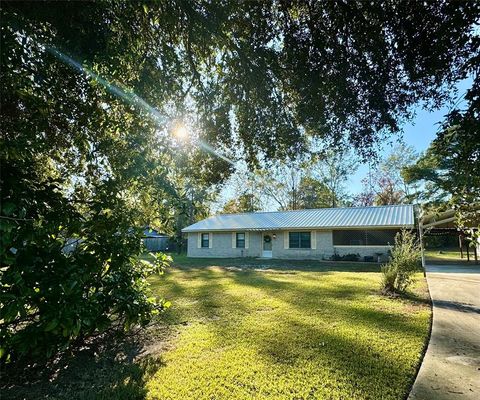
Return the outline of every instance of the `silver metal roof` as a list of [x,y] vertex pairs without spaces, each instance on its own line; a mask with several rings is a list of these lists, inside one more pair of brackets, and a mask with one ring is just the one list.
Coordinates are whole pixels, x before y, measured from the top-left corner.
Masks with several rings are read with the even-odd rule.
[[317,228],[349,228],[372,227],[414,227],[414,205],[392,205],[390,206],[383,206],[340,208],[329,208],[287,211],[271,212],[262,212],[216,215],[198,222],[183,229],[182,232],[212,231],[251,230],[271,230]]

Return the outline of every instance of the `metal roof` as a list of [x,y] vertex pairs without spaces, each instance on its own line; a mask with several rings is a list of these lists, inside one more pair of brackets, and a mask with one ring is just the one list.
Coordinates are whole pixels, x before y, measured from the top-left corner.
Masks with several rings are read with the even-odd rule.
[[271,230],[317,228],[338,228],[383,227],[414,227],[414,205],[392,205],[389,206],[355,207],[345,208],[329,208],[287,211],[271,212],[260,212],[218,215],[207,218],[183,229],[182,232],[212,231],[251,230]]

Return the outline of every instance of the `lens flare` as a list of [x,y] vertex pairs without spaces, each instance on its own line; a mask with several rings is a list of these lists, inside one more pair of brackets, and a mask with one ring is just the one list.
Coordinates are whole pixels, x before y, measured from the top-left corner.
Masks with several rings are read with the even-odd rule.
[[[87,68],[72,58],[64,54],[57,49],[50,46],[44,45],[45,49],[51,54],[61,61],[88,77],[93,79],[104,87],[108,92],[129,104],[144,112],[158,125],[162,125],[166,122],[166,118],[161,115],[158,111],[139,96],[133,92],[125,90],[109,82],[96,73]],[[227,157],[213,149],[209,144],[198,139],[196,141],[201,148],[219,158],[235,166],[235,163]],[[189,137],[189,133],[186,127],[181,125],[173,131],[176,137],[183,140]]]
[[182,124],[178,124],[174,129],[173,133],[176,138],[180,140],[184,141],[189,138],[189,133],[186,127]]

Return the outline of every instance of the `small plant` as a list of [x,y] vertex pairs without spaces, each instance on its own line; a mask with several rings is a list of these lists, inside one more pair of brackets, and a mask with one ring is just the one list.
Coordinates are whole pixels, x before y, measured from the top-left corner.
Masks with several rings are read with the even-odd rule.
[[343,255],[339,255],[338,253],[334,253],[330,258],[331,261],[359,261],[360,257],[360,255],[359,254],[351,253]]
[[395,236],[395,245],[391,253],[391,257],[389,263],[381,267],[383,276],[382,279],[382,292],[388,294],[404,292],[411,283],[413,274],[420,269],[421,252],[419,244],[414,234],[411,231],[403,230]]
[[360,259],[360,255],[355,253],[351,253],[343,255],[342,260],[345,261],[359,261]]

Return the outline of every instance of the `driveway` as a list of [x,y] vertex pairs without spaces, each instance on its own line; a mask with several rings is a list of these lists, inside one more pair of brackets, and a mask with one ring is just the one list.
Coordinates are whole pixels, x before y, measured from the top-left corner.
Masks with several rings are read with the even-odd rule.
[[432,334],[425,357],[409,398],[411,400],[480,399],[480,266],[441,265],[427,266],[427,279],[431,296],[433,301],[433,317]]

